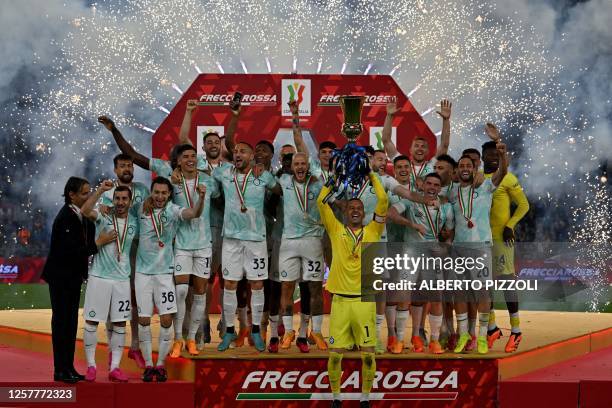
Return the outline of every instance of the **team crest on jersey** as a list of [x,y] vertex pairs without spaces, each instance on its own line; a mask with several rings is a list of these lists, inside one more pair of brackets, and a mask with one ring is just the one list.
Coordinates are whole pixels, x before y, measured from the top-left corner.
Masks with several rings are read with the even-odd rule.
[[253,185],[258,186],[260,186],[262,182],[260,178],[254,178],[253,181]]
[[127,231],[129,235],[133,235],[135,233],[134,228],[133,226],[129,226],[128,229],[128,231]]
[[308,192],[308,199],[310,200],[314,200],[315,198],[315,196],[313,192]]
[[163,222],[161,223],[166,223],[168,220],[167,216],[165,214],[161,214],[163,215],[160,218],[160,220]]
[[330,344],[334,344],[335,341],[333,336],[330,336],[329,341]]
[[143,200],[144,199],[140,196],[135,196],[134,201],[135,203],[140,204]]

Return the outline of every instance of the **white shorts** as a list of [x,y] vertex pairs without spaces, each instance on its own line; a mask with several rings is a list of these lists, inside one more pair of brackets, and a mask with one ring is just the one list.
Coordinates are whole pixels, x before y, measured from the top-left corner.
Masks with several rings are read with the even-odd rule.
[[221,264],[222,242],[223,242],[222,231],[222,227],[211,226],[212,246],[211,266],[211,270],[213,275],[217,272]]
[[131,306],[130,281],[119,281],[110,279],[106,279],[89,275],[87,283],[83,313],[84,319],[96,322],[105,322],[110,319],[111,322],[123,322],[131,320]]
[[296,281],[301,278],[304,281],[322,281],[324,272],[323,245],[321,237],[302,237],[304,238],[286,239],[283,240],[280,247],[279,259],[280,281]]
[[269,260],[270,264],[268,278],[273,281],[277,282],[281,282],[280,278],[279,269],[279,255],[281,244],[281,242],[275,239],[272,243],[272,249]]
[[203,248],[205,249],[189,250],[175,249],[175,259],[174,274],[175,276],[186,275],[192,275],[206,279],[210,278],[210,270],[212,248]]
[[136,272],[135,285],[136,297],[138,308],[138,313],[139,317],[149,317],[153,316],[154,304],[157,309],[159,315],[164,315],[176,313],[177,309],[176,302],[176,294],[174,282],[172,274],[163,274],[149,275]]
[[239,281],[246,275],[247,280],[264,280],[268,278],[268,258],[267,245],[266,241],[245,241],[228,238],[224,238],[222,248],[222,256],[223,278],[232,281]]

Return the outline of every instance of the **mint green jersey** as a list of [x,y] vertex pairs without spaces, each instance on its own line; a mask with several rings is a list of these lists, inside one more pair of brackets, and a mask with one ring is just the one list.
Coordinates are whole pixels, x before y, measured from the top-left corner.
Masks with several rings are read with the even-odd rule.
[[[404,231],[405,227],[391,222],[387,219],[386,227],[387,233],[387,238],[388,242],[403,242]],[[398,194],[392,192],[388,192],[389,206],[390,207],[397,203],[399,203],[403,198],[397,195]]]
[[[149,167],[150,171],[155,172],[159,176],[164,177],[170,179],[173,171],[170,161],[165,160],[156,158],[151,158],[149,162]],[[205,155],[201,154],[197,154],[197,162],[196,166],[198,170],[202,170],[203,171],[208,170],[208,164]]]
[[[223,224],[224,212],[224,198],[221,189],[217,188],[219,192],[219,196],[215,199],[211,201],[210,212],[210,223],[211,227],[217,227],[222,228]],[[231,166],[231,164],[227,162],[221,162],[218,166],[214,166],[207,162],[207,167],[210,172],[211,178],[213,173],[214,169],[218,167]]]
[[[266,224],[263,208],[267,188],[273,188],[277,183],[275,177],[268,171],[263,172],[260,177],[256,177],[251,173],[245,181],[247,175],[238,173],[233,165],[217,167],[213,172],[213,177],[220,185],[225,198],[224,221],[223,231],[224,237],[247,241],[266,241]],[[238,192],[244,184],[244,205],[248,211],[241,212],[241,203]]]
[[393,205],[400,214],[404,212],[404,216],[414,223],[425,226],[425,234],[422,235],[412,228],[405,227],[405,242],[438,242],[439,233],[443,227],[449,230],[454,229],[454,216],[452,206],[448,203],[444,203],[438,208],[427,206],[407,200],[403,200]]
[[310,173],[320,179],[324,185],[327,181],[329,177],[329,171],[327,171],[322,168],[320,160],[316,159],[313,159],[309,157],[309,169]]
[[[212,246],[212,241],[210,220],[211,202],[211,198],[215,198],[219,196],[219,192],[218,185],[214,179],[204,172],[198,171],[197,176],[198,185],[203,185],[207,188],[204,200],[204,208],[200,217],[189,220],[182,220],[179,222],[175,244],[177,249],[190,250],[208,248]],[[174,186],[173,203],[179,206],[186,208],[197,205],[199,197],[195,188],[196,178],[185,181],[187,188],[187,193],[184,189],[182,183]]]
[[[149,189],[145,184],[138,182],[133,182],[129,187],[132,192],[132,196],[131,207],[136,207],[142,203],[150,194]],[[113,188],[103,193],[100,199],[100,203],[106,206],[113,207],[113,196],[115,189],[118,185],[117,181],[115,179]]]
[[410,180],[410,184],[413,191],[417,191],[416,184],[416,180],[415,176],[419,178],[424,179],[427,174],[434,172],[434,164],[432,160],[428,160],[430,161],[426,161],[420,165],[417,165],[413,162],[411,162]]
[[107,216],[98,211],[97,219],[95,220],[96,232],[96,238],[102,232],[111,232],[116,230],[122,244],[121,249],[121,253],[119,253],[119,241],[117,240],[100,247],[98,253],[93,256],[93,263],[89,274],[100,278],[121,281],[126,281],[130,279],[131,270],[130,259],[130,249],[134,239],[138,239],[139,233],[139,227],[138,218],[133,212],[129,212],[127,218],[116,218],[117,224],[114,223],[113,216]]
[[[323,184],[321,180],[310,181],[307,192],[304,192],[304,183],[299,183],[295,181],[292,175],[285,174],[280,177],[279,182],[282,188],[283,196],[283,210],[284,226],[282,236],[284,238],[322,237],[324,232],[324,228],[321,222],[320,216],[317,204],[317,199],[322,188]],[[302,209],[305,200],[306,212]],[[301,198],[299,198],[296,189],[298,190]]]
[[[455,223],[455,229],[454,244],[459,245],[471,243],[482,243],[490,245],[492,241],[492,237],[490,223],[490,212],[492,201],[492,195],[496,188],[490,179],[487,179],[477,188],[473,190],[473,200],[471,200],[470,186],[461,187],[459,183],[455,184],[450,194],[449,201],[452,205],[454,213]],[[470,201],[472,202],[471,218],[469,213]],[[468,225],[472,225],[471,229]]]
[[[374,188],[367,177],[364,184],[358,189],[351,190],[352,194],[347,196],[346,193],[343,198],[347,199],[354,196],[361,199],[364,206],[365,215],[363,220],[364,226],[370,223],[374,218],[374,213],[377,203],[377,197],[375,193]],[[392,192],[399,183],[392,177],[387,175],[381,176],[377,174],[375,175],[381,179],[381,182],[389,198],[390,197],[389,193]],[[385,227],[381,236],[381,242],[387,242],[387,232]]]
[[177,205],[169,201],[163,209],[154,209],[154,215],[161,225],[163,225],[159,239],[153,225],[152,215],[143,213],[143,206],[138,206],[139,232],[139,244],[137,252],[136,268],[136,272],[146,274],[172,274],[174,271],[174,258],[173,241],[176,235],[179,221],[182,221],[182,212],[184,208]]

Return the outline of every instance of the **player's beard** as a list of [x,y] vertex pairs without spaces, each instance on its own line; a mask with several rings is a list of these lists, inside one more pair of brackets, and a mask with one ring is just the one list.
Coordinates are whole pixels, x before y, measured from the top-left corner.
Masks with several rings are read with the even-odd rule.
[[121,182],[125,184],[129,184],[132,182],[133,178],[133,173],[122,173],[120,177],[119,178]]
[[221,149],[216,149],[216,151],[212,150],[205,150],[206,156],[207,159],[211,159],[214,160],[218,159],[221,153]]

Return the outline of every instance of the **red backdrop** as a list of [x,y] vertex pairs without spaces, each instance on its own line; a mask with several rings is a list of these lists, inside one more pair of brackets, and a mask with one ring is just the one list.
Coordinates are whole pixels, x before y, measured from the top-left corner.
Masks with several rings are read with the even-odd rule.
[[196,127],[227,126],[230,118],[229,103],[234,92],[239,91],[243,94],[243,107],[236,136],[237,140],[244,140],[254,143],[262,139],[273,141],[280,128],[291,128],[291,117],[287,111],[287,103],[291,94],[298,100],[302,127],[313,133],[316,144],[329,139],[341,147],[346,141],[339,133],[343,117],[338,102],[338,97],[342,95],[367,95],[367,100],[361,117],[365,130],[357,142],[368,145],[371,130],[378,131],[382,128],[386,114],[385,106],[390,96],[398,97],[398,105],[403,109],[396,116],[393,123],[396,128],[398,149],[406,154],[412,139],[416,136],[424,137],[429,143],[431,154],[435,152],[436,140],[435,136],[391,76],[385,75],[294,75],[268,74],[200,74],[185,92],[155,133],[153,139],[152,153],[154,157],[166,159],[171,148],[176,142],[188,99],[197,99],[206,106],[200,106],[194,115],[190,136],[192,141],[196,142]]

